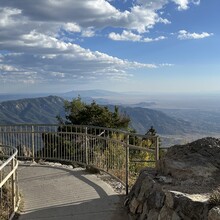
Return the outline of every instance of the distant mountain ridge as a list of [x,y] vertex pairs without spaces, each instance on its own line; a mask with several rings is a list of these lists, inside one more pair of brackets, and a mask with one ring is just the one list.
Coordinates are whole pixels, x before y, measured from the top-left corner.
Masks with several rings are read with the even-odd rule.
[[[56,116],[59,115],[64,116],[64,99],[60,97],[56,96],[49,96],[47,97],[34,98],[28,99],[24,99],[12,101],[7,101],[0,103],[0,124],[12,124],[25,123],[48,124],[52,124],[57,123]],[[170,117],[164,113],[159,111],[145,108],[137,107],[127,107],[119,106],[119,110],[126,113],[131,119],[131,127],[135,129],[139,133],[145,134],[150,127],[150,126],[154,126],[158,133],[163,134],[182,134],[186,132],[190,127],[190,123]],[[114,105],[108,106],[111,109],[113,109]]]
[[[148,109],[150,108],[134,107],[127,107],[119,106],[119,108],[120,112],[125,113],[130,117],[131,121],[131,127],[135,129],[138,133],[145,134],[151,126],[153,126],[159,134],[172,135],[181,135],[191,131],[191,125],[190,123],[180,119],[174,118],[173,118],[162,112],[158,110]],[[109,105],[109,109],[113,109],[113,105]]]
[[74,90],[64,93],[62,93],[62,98],[63,96],[68,97],[77,97],[79,95],[83,97],[90,97],[95,98],[100,97],[100,98],[112,96],[116,96],[120,95],[120,93],[104,90]]
[[0,124],[7,124],[30,123],[35,123],[52,124],[57,123],[56,116],[59,115],[64,115],[64,109],[63,107],[64,103],[64,99],[56,96],[47,96],[49,97],[31,98],[23,99],[11,101],[5,101],[0,103]]
[[0,93],[0,102],[12,100],[14,101],[15,100],[29,98],[34,98],[51,96],[56,96],[61,97],[68,100],[71,100],[79,96],[81,97],[83,101],[87,103],[91,103],[95,99],[98,104],[102,104],[104,105],[117,102],[117,97],[119,97],[124,100],[127,95],[122,93],[109,91],[105,90],[72,90],[72,91],[61,93],[43,93],[35,94],[37,93],[30,94],[32,93],[26,94],[14,94]]

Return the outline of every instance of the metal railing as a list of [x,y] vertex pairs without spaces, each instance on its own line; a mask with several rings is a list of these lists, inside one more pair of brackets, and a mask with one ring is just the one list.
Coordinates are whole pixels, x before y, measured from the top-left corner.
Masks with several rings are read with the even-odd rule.
[[142,135],[127,132],[114,129],[90,126],[68,125],[0,125],[0,143],[15,147],[18,151],[18,157],[26,159],[36,160],[43,159],[41,160],[64,161],[75,162],[87,165],[92,165],[113,175],[120,179],[126,186],[126,193],[128,193],[129,185],[130,180],[145,166],[155,166],[155,165],[159,158],[159,145],[158,136]]
[[17,174],[18,162],[16,158],[18,151],[15,147],[12,147],[0,144],[0,218],[1,220],[8,219],[12,219],[14,215],[17,210],[19,201],[19,196],[18,187]]

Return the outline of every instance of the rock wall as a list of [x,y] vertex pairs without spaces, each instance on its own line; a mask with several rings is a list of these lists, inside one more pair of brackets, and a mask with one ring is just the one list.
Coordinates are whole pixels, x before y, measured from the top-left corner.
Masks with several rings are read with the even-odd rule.
[[180,153],[178,157],[178,146],[172,147],[164,158],[159,162],[159,169],[147,169],[142,170],[135,184],[132,188],[125,202],[125,205],[128,211],[131,220],[182,220],[220,220],[220,207],[210,203],[209,200],[210,194],[214,188],[219,186],[217,174],[219,174],[220,156],[220,143],[218,139],[208,138],[205,138],[189,144],[179,150]]

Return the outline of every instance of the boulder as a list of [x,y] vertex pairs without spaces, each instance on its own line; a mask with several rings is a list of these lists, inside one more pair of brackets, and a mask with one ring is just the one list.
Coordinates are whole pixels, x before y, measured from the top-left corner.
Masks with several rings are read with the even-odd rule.
[[169,220],[192,220],[220,220],[220,206],[212,207],[219,204],[213,204],[209,199],[212,192],[217,189],[220,184],[220,140],[215,138],[204,138],[185,145],[176,145],[170,148],[167,153],[159,162],[157,169],[147,168],[142,170],[136,182],[132,188],[128,196],[125,204],[132,219],[143,220]]
[[185,145],[175,145],[168,149],[167,153],[159,162],[159,172],[164,175],[171,176],[177,183],[179,180],[179,184],[189,186],[189,185],[209,187],[211,188],[220,181],[220,140],[215,138],[207,137],[209,138],[204,138]]

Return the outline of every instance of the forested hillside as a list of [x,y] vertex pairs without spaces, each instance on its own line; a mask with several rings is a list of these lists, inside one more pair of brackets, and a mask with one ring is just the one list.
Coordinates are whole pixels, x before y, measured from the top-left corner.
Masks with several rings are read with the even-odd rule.
[[50,96],[46,97],[36,98],[27,99],[23,99],[12,101],[7,101],[0,103],[0,124],[5,124],[28,123],[45,123],[43,124],[52,123],[57,123],[56,116],[60,114],[61,115],[65,114],[64,113],[64,109],[63,107],[64,103],[64,99],[54,96]]

